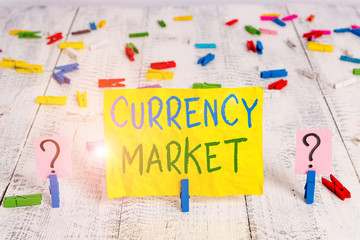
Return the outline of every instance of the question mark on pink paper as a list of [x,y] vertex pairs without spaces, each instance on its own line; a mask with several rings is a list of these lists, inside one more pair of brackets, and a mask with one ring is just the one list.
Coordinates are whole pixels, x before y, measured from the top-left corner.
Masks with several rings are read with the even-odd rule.
[[[303,140],[302,138],[303,144],[308,147],[311,145],[307,142],[307,138],[311,136],[316,138],[317,141],[315,145],[309,153],[309,160],[311,163],[314,159],[313,160],[313,155],[316,149],[320,146],[321,142],[321,140],[319,136],[317,134],[313,133],[309,133],[305,135],[304,134]],[[312,166],[314,165],[310,163],[308,166],[310,168],[314,167]]]
[[[50,165],[51,168],[54,169],[54,166],[55,162],[57,159],[60,153],[60,148],[59,144],[55,141],[51,139],[47,139],[43,140],[40,144],[40,147],[43,152],[45,152],[46,151],[44,147],[44,144],[47,142],[52,142],[56,147],[56,153],[51,162]],[[55,170],[50,171],[53,173],[55,173]]]

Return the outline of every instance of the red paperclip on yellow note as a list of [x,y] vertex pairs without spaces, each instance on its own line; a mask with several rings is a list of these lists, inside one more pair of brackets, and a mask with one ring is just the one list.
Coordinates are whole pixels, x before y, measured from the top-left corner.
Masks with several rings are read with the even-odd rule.
[[65,105],[67,100],[67,97],[65,96],[38,96],[36,99],[36,103],[42,104],[55,105]]

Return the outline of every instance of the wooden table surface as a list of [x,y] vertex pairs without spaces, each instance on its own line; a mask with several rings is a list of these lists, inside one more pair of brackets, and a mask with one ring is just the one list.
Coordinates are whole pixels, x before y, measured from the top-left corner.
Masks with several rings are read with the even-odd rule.
[[[302,34],[313,29],[330,29],[341,28],[360,23],[360,7],[333,5],[302,5],[281,6],[267,5],[238,5],[163,7],[133,7],[111,6],[74,7],[68,6],[0,8],[0,47],[3,51],[0,57],[23,60],[44,66],[44,73],[17,73],[14,69],[0,68],[0,176],[1,206],[5,196],[42,193],[42,205],[16,208],[0,208],[0,239],[255,239],[355,239],[360,237],[360,149],[353,141],[360,132],[360,83],[336,90],[331,85],[352,78],[352,68],[359,68],[358,64],[340,61],[339,56],[347,54],[360,59],[360,38],[350,33],[325,35],[318,41],[334,45],[333,53],[309,51]],[[264,86],[263,132],[264,136],[264,192],[263,196],[190,197],[190,213],[181,213],[179,196],[172,196],[107,198],[105,160],[86,150],[86,141],[104,139],[102,109],[103,90],[97,87],[97,79],[126,77],[126,89],[160,83],[163,88],[191,88],[193,82],[221,83],[223,87]],[[321,184],[321,176],[316,176],[315,203],[309,206],[304,201],[304,187],[307,176],[294,174],[296,129],[332,129],[332,173],[352,192],[352,198],[343,201]],[[49,180],[37,180],[33,141],[33,137],[65,135],[70,140],[73,178],[60,180],[60,208],[52,209],[49,191]],[[59,84],[51,77],[54,67],[75,62],[58,48],[58,44],[46,45],[46,35],[62,31],[65,41],[85,41],[85,45],[103,39],[109,39],[109,45],[92,51],[88,49],[78,51],[80,70],[69,74],[71,84]],[[267,91],[268,84],[276,80],[260,79],[258,67],[274,65],[285,67],[289,73],[287,87],[280,91]],[[151,62],[176,60],[175,79],[168,81],[149,81],[144,78]],[[298,14],[299,18],[290,22],[283,28],[271,22],[261,22],[259,16],[264,13]],[[216,56],[214,61],[205,67],[195,64],[198,58],[208,53],[209,49],[194,49],[194,42],[214,42],[218,47],[210,51]],[[39,105],[35,103],[36,97],[42,95],[67,96],[69,102],[64,106]],[[12,29],[42,30],[43,39],[20,39],[7,33]],[[107,21],[106,27],[83,35],[73,36],[70,32],[88,28],[90,21],[99,22],[102,18]],[[256,27],[278,30],[278,35],[251,35],[244,30],[244,24]],[[246,40],[261,40],[265,49],[262,57],[246,50]],[[125,56],[124,47],[127,42],[133,42],[141,51],[131,63]],[[76,91],[88,91],[88,108],[79,108],[76,96]],[[312,80],[297,73],[296,68],[306,68],[320,73],[320,78]],[[149,31],[150,37],[128,39],[128,33]],[[193,21],[173,22],[173,16],[193,15]],[[223,23],[238,17],[239,22],[230,27]],[[285,44],[288,39],[297,45],[293,50]],[[157,22],[160,18],[166,22],[166,28],[160,28]],[[312,23],[304,21],[311,13],[316,16]]]

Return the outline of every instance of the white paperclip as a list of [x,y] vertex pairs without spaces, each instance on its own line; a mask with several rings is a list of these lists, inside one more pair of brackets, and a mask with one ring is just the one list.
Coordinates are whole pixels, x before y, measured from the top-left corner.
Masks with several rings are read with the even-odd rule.
[[71,48],[67,48],[63,50],[65,54],[67,54],[71,59],[76,60],[77,60],[78,55],[77,54],[75,50]]
[[337,83],[332,86],[336,89],[337,89],[347,86],[354,84],[357,82],[357,78],[355,77],[352,78],[338,83]]
[[94,50],[98,48],[102,47],[108,44],[110,42],[107,40],[108,39],[104,40],[94,43],[89,46],[90,50]]
[[319,78],[320,74],[316,72],[309,71],[305,69],[297,69],[296,71],[300,74],[310,79],[315,79]]

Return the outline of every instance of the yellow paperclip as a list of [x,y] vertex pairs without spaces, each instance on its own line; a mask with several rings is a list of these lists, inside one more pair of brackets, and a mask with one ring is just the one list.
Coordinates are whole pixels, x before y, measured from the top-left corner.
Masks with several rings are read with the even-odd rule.
[[309,50],[322,51],[329,52],[333,52],[333,45],[330,45],[318,43],[310,41],[308,43],[308,48]]
[[83,94],[81,94],[78,90],[77,92],[77,97],[80,108],[87,107],[87,95],[85,90]]
[[42,65],[31,64],[23,63],[15,63],[15,68],[17,68],[17,72],[26,73],[42,73],[45,71],[42,69]]
[[260,16],[268,16],[270,17],[275,16],[273,17],[277,16],[275,17],[280,17],[280,14],[274,13],[276,14],[263,14]]
[[104,27],[106,23],[106,21],[105,20],[101,20],[98,24],[97,27],[100,28]]
[[173,79],[174,75],[174,73],[172,72],[159,70],[153,69],[148,69],[148,72],[146,74],[146,79],[159,79],[168,80]]
[[65,105],[66,103],[67,97],[65,96],[38,96],[36,99],[36,103],[42,104],[55,105]]
[[9,33],[11,35],[18,35],[19,32],[29,32],[29,30],[10,30]]
[[193,17],[190,15],[188,16],[184,16],[174,17],[174,21],[183,21],[192,20]]
[[61,49],[65,49],[69,47],[75,49],[84,49],[84,42],[62,42],[64,43],[59,43],[59,48]]

